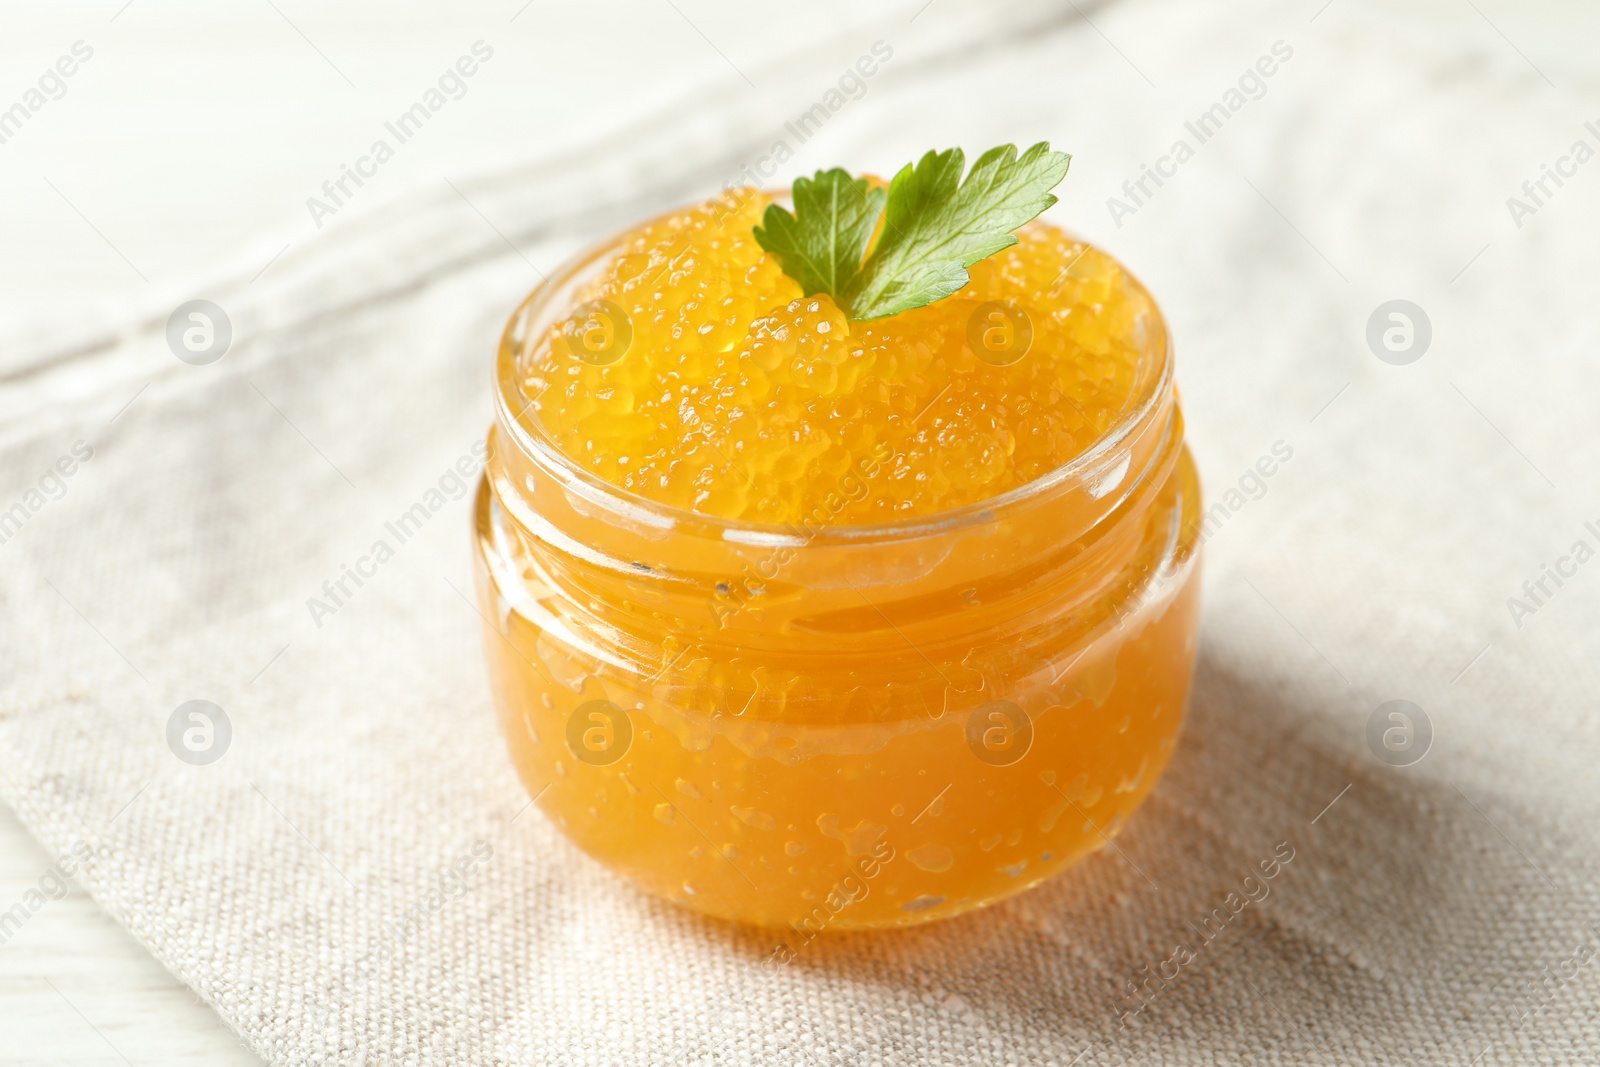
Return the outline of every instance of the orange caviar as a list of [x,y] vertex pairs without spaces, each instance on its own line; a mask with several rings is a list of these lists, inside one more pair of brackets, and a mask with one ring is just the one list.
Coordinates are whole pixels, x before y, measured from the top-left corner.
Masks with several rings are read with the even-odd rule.
[[[551,328],[552,359],[523,383],[533,411],[557,446],[600,478],[654,501],[723,517],[775,523],[797,522],[838,488],[840,478],[874,456],[886,457],[867,480],[871,491],[830,517],[836,523],[862,523],[959,507],[1028,483],[1080,452],[1104,432],[1128,397],[1141,343],[1137,324],[1151,312],[1149,297],[1111,258],[1043,222],[1022,229],[1018,244],[972,266],[969,285],[943,301],[881,320],[851,324],[826,293],[807,298],[751,235],[769,198],[748,190],[649,223],[623,238],[622,250],[587,292],[582,311]],[[582,327],[627,331],[626,353],[607,348],[604,363],[584,358],[595,341]],[[602,300],[625,318],[617,323],[585,322]]]
[[499,352],[497,422],[476,513],[480,591],[497,706],[515,765],[538,805],[581,848],[652,892],[718,917],[789,928],[778,958],[790,956],[821,930],[906,925],[981,907],[1033,885],[1109,841],[1152,788],[1176,744],[1188,692],[1196,628],[1198,484],[1183,441],[1165,326],[1147,292],[1110,257],[1039,222],[1024,228],[1017,245],[973,266],[967,287],[938,303],[875,322],[847,323],[828,296],[805,297],[750,235],[765,199],[751,194],[679,211],[626,234],[552,276],[513,316]]

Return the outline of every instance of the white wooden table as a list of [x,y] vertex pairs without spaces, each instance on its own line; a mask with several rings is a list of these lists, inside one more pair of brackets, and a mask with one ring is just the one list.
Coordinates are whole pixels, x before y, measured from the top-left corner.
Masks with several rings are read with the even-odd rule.
[[[7,106],[79,39],[90,43],[95,57],[0,150],[0,338],[35,336],[39,322],[80,315],[108,318],[186,289],[191,281],[249,261],[265,269],[282,247],[314,237],[304,201],[365,143],[387,113],[411,98],[478,38],[492,42],[501,58],[428,136],[394,162],[369,195],[389,199],[445,173],[467,174],[508,157],[507,130],[523,138],[570,138],[583,123],[610,125],[644,92],[659,94],[727,74],[726,66],[767,59],[767,13],[736,15],[711,0],[640,1],[634,19],[648,21],[651,33],[609,37],[614,13],[524,0],[471,0],[449,5],[394,4],[365,0],[318,6],[303,0],[217,5],[187,0],[102,0],[9,8],[0,44],[0,108]],[[205,1064],[215,1067],[261,1062],[218,1018],[74,886],[58,899],[49,899],[0,945],[0,1065]],[[1483,20],[1484,47],[1500,47],[1497,26],[1538,42],[1540,66],[1557,72],[1586,69],[1593,38],[1540,32],[1594,12],[1580,0],[1521,10],[1508,0],[1480,0],[1460,17]],[[0,807],[0,913],[40,888],[54,860]],[[648,48],[615,67],[638,76],[585,81],[586,95],[548,107],[550,81],[582,76],[597,47],[632,47],[647,38]],[[808,4],[808,17],[834,31],[868,16],[867,5]]]
[[102,912],[87,894],[68,881],[66,894],[55,899],[57,880],[46,877],[56,860],[32,840],[10,811],[0,806],[0,912],[24,901],[27,892],[43,890],[47,902],[0,944],[0,1064],[15,1065],[169,1064],[178,1067],[190,1064],[241,1067],[262,1062],[191,991],[152,958],[134,938]]

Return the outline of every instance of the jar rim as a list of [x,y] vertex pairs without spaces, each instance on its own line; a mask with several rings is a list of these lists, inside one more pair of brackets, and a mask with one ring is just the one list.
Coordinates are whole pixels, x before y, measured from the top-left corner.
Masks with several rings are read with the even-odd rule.
[[[729,518],[658,502],[611,483],[578,465],[534,421],[521,418],[531,404],[521,388],[517,369],[533,345],[541,345],[549,327],[569,308],[554,305],[558,298],[569,296],[580,277],[612,256],[635,226],[589,245],[542,279],[513,312],[502,334],[494,374],[496,423],[537,468],[590,505],[632,522],[663,530],[690,531],[734,544],[761,547],[798,547],[820,539],[818,533],[788,524]],[[934,513],[867,523],[828,524],[825,531],[827,542],[842,546],[902,542],[943,535],[992,523],[997,512],[1058,492],[1078,488],[1105,467],[1167,400],[1174,383],[1173,343],[1166,319],[1148,288],[1118,259],[1110,257],[1149,303],[1156,335],[1140,355],[1134,378],[1140,387],[1127,399],[1116,420],[1091,443],[1048,472],[994,496]],[[680,206],[649,221],[661,221],[685,209]],[[765,190],[786,197],[787,190]],[[521,402],[520,412],[512,408],[514,399]]]

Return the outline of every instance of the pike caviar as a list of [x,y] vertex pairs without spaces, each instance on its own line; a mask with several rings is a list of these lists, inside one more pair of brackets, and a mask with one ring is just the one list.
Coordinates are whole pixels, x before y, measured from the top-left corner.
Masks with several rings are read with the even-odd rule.
[[[1040,221],[1023,228],[1016,245],[972,266],[968,285],[950,298],[885,319],[851,324],[827,294],[806,297],[751,234],[769,198],[748,191],[648,223],[624,239],[622,252],[601,274],[577,315],[551,328],[553,359],[524,382],[533,413],[560,449],[604,480],[659,503],[734,519],[790,524],[815,511],[849,471],[870,465],[869,493],[829,517],[835,523],[862,523],[956,508],[1019,487],[1056,468],[1100,436],[1128,397],[1141,341],[1137,324],[1152,311],[1149,298],[1113,259]],[[615,362],[585,358],[607,343],[607,328],[632,334]],[[1049,358],[1025,358],[1035,348]]]
[[[1017,245],[973,266],[969,285],[947,299],[879,321],[849,323],[827,295],[805,296],[751,235],[767,198],[747,192],[661,217],[564,266],[513,313],[497,359],[497,418],[476,506],[477,584],[496,705],[514,765],[540,810],[581,849],[652,893],[708,915],[778,928],[772,962],[789,960],[825,931],[909,925],[981,908],[1041,882],[1115,838],[1168,764],[1183,722],[1195,647],[1200,496],[1177,402],[1166,326],[1146,290],[1109,256],[1039,221],[1022,229]],[[1106,876],[1135,881],[1129,867],[1110,866]]]

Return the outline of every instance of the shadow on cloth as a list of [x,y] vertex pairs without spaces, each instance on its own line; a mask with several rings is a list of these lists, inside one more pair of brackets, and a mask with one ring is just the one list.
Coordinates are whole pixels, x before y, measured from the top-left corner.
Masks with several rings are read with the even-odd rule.
[[[1471,1058],[1492,1041],[1501,1048],[1528,1042],[1547,995],[1524,987],[1584,938],[1579,884],[1564,892],[1518,850],[1542,835],[1560,839],[1559,827],[1536,828],[1511,797],[1470,797],[1443,778],[1440,754],[1407,769],[1384,765],[1364,751],[1365,712],[1343,686],[1309,684],[1303,672],[1234,662],[1203,645],[1185,736],[1164,779],[1116,841],[1060,876],[993,908],[931,926],[883,934],[824,933],[787,964],[825,978],[890,987],[913,1014],[991,1048],[1054,1046],[1091,1064],[1103,1057],[1213,1053],[1269,1045],[1285,1056],[1437,1057],[1446,1048]],[[729,948],[759,963],[772,948],[772,936],[726,928]],[[1340,1021],[1347,1009],[1386,1024],[1354,1035]],[[1572,917],[1552,931],[1550,915]]]

